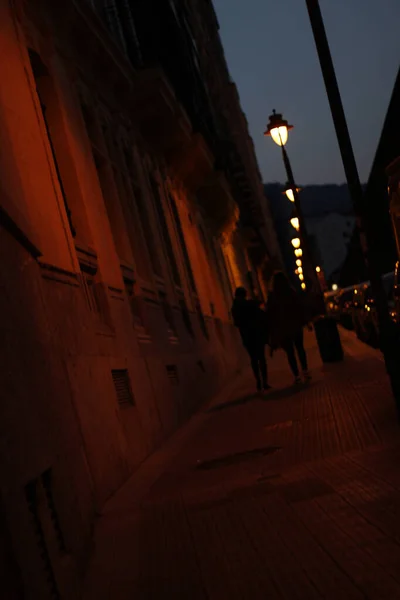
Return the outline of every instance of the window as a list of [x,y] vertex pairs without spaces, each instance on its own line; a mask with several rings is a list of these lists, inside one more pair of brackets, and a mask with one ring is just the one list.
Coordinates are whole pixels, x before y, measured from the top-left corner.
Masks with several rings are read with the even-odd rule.
[[219,284],[222,294],[228,304],[230,303],[231,298],[229,277],[226,270],[226,266],[223,255],[219,246],[214,238],[207,237],[203,228],[200,224],[199,229],[202,240],[208,258],[209,266],[213,265],[215,276],[216,274],[216,280]]
[[203,361],[202,360],[198,360],[197,363],[197,365],[202,373],[204,374],[206,371],[206,369]]
[[110,132],[110,127],[103,123],[101,130],[98,125],[94,132],[95,139],[92,143],[92,151],[101,190],[110,224],[116,249],[120,259],[129,263],[133,260],[131,248],[126,228],[126,219],[124,218],[123,203],[125,199],[123,195],[123,191],[122,187],[117,185],[120,180],[120,167],[115,146],[115,142]]
[[110,32],[114,39],[128,55],[134,65],[139,65],[141,61],[141,56],[134,22],[131,10],[130,0],[88,0],[99,17],[104,23]]
[[134,286],[133,282],[129,281],[125,281],[125,288],[133,321],[134,327],[138,334],[140,340],[150,342],[150,337],[147,331],[144,317],[142,305],[143,299],[136,295],[134,291]]
[[172,273],[174,283],[181,288],[181,280],[175,256],[173,249],[169,232],[163,208],[158,184],[151,173],[149,173],[149,180],[152,193],[160,227],[165,249],[166,250],[168,262]]
[[167,375],[172,385],[177,386],[175,385],[179,385],[179,378],[178,369],[176,365],[166,365],[166,367]]
[[226,269],[226,265],[221,248],[217,243],[215,239],[212,239],[210,246],[217,272],[218,276],[218,281],[220,282],[221,290],[222,292],[228,307],[230,308],[231,298],[231,291],[229,277]]
[[[46,580],[50,597],[56,600],[61,599],[61,595],[56,578],[50,548],[56,547],[60,555],[66,554],[66,547],[64,537],[61,526],[53,495],[53,481],[52,470],[48,469],[39,477],[29,482],[25,487],[25,497],[30,514],[38,551],[42,560],[43,570],[43,578]],[[51,530],[44,525],[49,522],[51,523]]]
[[191,336],[191,337],[195,337],[195,334],[193,328],[190,314],[186,303],[184,298],[182,296],[179,300],[179,305],[181,310],[182,320],[188,332]]
[[66,553],[66,546],[64,537],[55,503],[53,492],[53,473],[51,469],[47,469],[42,475],[42,485],[44,490],[48,508],[56,539],[58,549],[60,553]]
[[170,341],[175,341],[177,338],[177,332],[176,327],[175,320],[172,308],[168,301],[166,294],[163,292],[159,292],[159,299],[168,328],[168,330]]
[[94,277],[91,273],[83,272],[83,285],[88,306],[91,312],[98,316],[102,314],[100,300],[96,289],[96,285],[94,281]]
[[199,302],[197,302],[196,305],[196,310],[198,317],[201,330],[203,334],[206,339],[209,339],[209,336],[206,321],[205,319]]
[[225,339],[222,321],[220,319],[216,318],[215,321],[216,332],[220,342],[222,346],[225,346]]
[[83,118],[85,123],[86,131],[88,135],[91,145],[99,150],[99,132],[95,115],[81,99],[81,110]]
[[124,158],[126,177],[126,181],[129,187],[135,206],[130,204],[133,220],[136,218],[136,210],[140,221],[141,228],[135,228],[130,232],[135,238],[134,243],[136,247],[140,261],[138,265],[138,270],[144,275],[149,274],[149,266],[147,260],[149,256],[152,273],[162,278],[162,273],[158,251],[155,240],[156,240],[151,221],[149,210],[143,192],[138,171],[138,167],[131,151],[125,148],[124,153]]
[[126,408],[132,406],[135,404],[131,388],[129,375],[127,369],[115,369],[111,371],[111,373],[113,382],[116,394],[117,402],[121,408]]
[[103,0],[103,13],[106,24],[110,32],[117,43],[126,51],[126,47],[121,17],[119,8],[115,0]]
[[174,199],[171,194],[168,194],[169,202],[171,209],[179,241],[183,256],[185,266],[189,281],[190,287],[193,292],[197,293],[196,285],[187,248],[177,207],[176,203]]
[[83,290],[86,303],[89,310],[97,322],[107,326],[111,326],[111,315],[109,309],[107,294],[102,283],[100,281],[96,281],[96,276],[97,266],[86,264],[83,262],[80,263],[81,271],[81,285]]
[[29,56],[33,75],[35,80],[36,90],[40,105],[43,120],[52,157],[56,175],[63,200],[68,221],[72,236],[76,237],[76,231],[73,225],[71,211],[68,203],[66,194],[53,139],[52,133],[52,129],[48,115],[50,103],[55,101],[54,92],[51,79],[46,67],[42,62],[38,54],[32,50],[29,50]]

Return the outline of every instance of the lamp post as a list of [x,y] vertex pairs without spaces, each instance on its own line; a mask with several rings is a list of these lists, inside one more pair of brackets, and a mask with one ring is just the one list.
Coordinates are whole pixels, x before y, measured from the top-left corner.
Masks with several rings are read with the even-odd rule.
[[[295,254],[296,258],[302,256],[304,250],[304,261],[306,281],[302,281],[302,289],[306,289],[306,282],[310,283],[316,295],[322,300],[320,308],[323,310],[323,303],[321,290],[318,279],[315,274],[315,269],[312,262],[312,257],[310,251],[304,218],[299,199],[299,194],[300,188],[296,185],[291,165],[285,146],[288,140],[288,132],[294,127],[281,117],[283,116],[274,110],[271,115],[264,135],[270,136],[277,145],[281,147],[282,155],[288,181],[284,192],[289,200],[294,203],[294,213],[290,222],[294,228],[298,231],[298,236],[292,240],[292,244],[295,249]],[[293,240],[298,240],[295,245]]]
[[375,300],[377,312],[380,336],[380,347],[384,357],[386,369],[389,376],[398,415],[400,421],[400,334],[390,318],[387,301],[377,261],[379,250],[379,242],[373,234],[373,224],[366,213],[366,200],[363,194],[339,89],[321,12],[318,0],[306,0],[307,8],[329,102],[350,194],[352,198],[357,222],[357,226],[364,258],[368,268],[372,292]]

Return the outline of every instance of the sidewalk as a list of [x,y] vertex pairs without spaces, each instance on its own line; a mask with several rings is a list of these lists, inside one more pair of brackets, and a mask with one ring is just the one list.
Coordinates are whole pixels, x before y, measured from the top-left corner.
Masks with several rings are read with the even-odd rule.
[[400,598],[400,439],[394,406],[380,353],[358,342],[351,333],[342,332],[346,358],[342,364],[322,366],[313,335],[308,333],[306,340],[313,376],[311,385],[295,388],[286,386],[290,378],[283,353],[278,353],[270,362],[270,381],[274,389],[263,400],[253,393],[253,383],[249,373],[236,387],[204,408],[162,450],[155,454],[107,505],[96,529],[96,549],[86,582],[85,599],[240,599]]

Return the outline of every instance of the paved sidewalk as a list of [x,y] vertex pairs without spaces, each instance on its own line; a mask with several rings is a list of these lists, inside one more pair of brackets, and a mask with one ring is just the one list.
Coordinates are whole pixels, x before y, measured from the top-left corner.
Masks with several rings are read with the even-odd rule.
[[253,383],[249,374],[233,388],[205,407],[160,451],[151,457],[107,505],[96,529],[96,549],[86,582],[85,600],[126,599],[286,599],[341,598],[400,599],[400,437],[393,402],[380,354],[364,345],[347,332],[342,333],[347,358],[341,364],[321,366],[313,334],[305,337],[314,379],[309,386],[289,387],[290,377],[283,354],[278,352],[270,362],[270,379],[274,389],[263,399],[253,393]]

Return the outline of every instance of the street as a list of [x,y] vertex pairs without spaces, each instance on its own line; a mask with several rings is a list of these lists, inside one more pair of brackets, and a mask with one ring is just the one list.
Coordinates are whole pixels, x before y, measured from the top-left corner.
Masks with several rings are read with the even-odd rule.
[[239,599],[400,598],[400,446],[394,406],[380,353],[356,340],[351,332],[340,330],[346,358],[342,364],[321,365],[313,333],[307,333],[306,342],[313,378],[311,384],[293,387],[284,354],[279,351],[269,362],[271,390],[264,398],[253,394],[253,382],[248,371],[227,387],[222,395],[206,404],[166,445],[145,462],[123,488],[108,501],[97,523],[94,555],[86,581],[84,599]]

